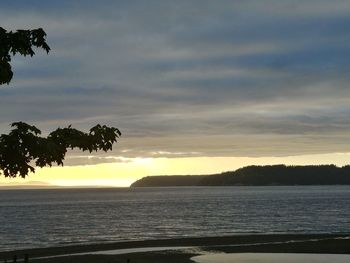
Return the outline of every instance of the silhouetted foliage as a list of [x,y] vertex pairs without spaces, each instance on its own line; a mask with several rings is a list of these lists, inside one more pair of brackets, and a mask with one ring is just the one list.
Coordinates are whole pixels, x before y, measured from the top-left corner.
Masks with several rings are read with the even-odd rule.
[[[9,134],[4,134],[0,135],[0,168],[6,177],[27,176],[29,172],[35,172],[33,165],[41,167],[47,166],[51,166],[55,163],[62,166],[68,148],[72,149],[77,148],[81,150],[90,152],[99,150],[106,151],[112,150],[113,145],[122,134],[117,128],[98,125],[95,126],[87,133],[80,131],[69,126],[66,128],[59,128],[52,132],[46,137],[40,137],[41,131],[34,126],[21,122],[16,122],[11,125],[13,128]],[[46,34],[43,29],[10,31],[8,32],[4,29],[0,27],[0,84],[7,84],[11,81],[13,74],[11,66],[11,56],[18,54],[25,56],[29,55],[33,56],[35,53],[32,47],[43,48],[47,53],[51,50],[45,40]]]
[[200,186],[255,186],[278,185],[348,185],[350,184],[350,166],[338,167],[334,165],[304,166],[268,165],[270,166],[250,166],[241,168],[234,171],[204,176],[164,176],[146,177],[139,180],[132,184],[132,186],[140,187],[167,186],[189,186],[193,185]]
[[19,175],[24,178],[30,172],[34,172],[35,168],[29,164],[35,161],[35,165],[40,167],[49,166],[53,164],[62,165],[68,148],[72,149],[77,148],[83,151],[89,151],[89,152],[101,150],[105,151],[112,150],[112,146],[117,140],[121,134],[117,128],[97,125],[90,129],[88,134],[70,127],[64,128],[59,128],[49,134],[46,138],[38,136],[41,132],[35,127],[22,122],[17,122],[12,124],[13,128],[9,134],[2,134],[0,137],[0,168],[6,177],[15,177]]
[[46,42],[45,38],[46,34],[42,28],[31,30],[18,30],[15,32],[11,31],[7,31],[0,26],[0,84],[9,84],[13,76],[13,71],[10,63],[11,61],[11,56],[18,54],[25,56],[31,56],[36,55],[32,47],[42,48],[48,53],[50,50],[50,48]]

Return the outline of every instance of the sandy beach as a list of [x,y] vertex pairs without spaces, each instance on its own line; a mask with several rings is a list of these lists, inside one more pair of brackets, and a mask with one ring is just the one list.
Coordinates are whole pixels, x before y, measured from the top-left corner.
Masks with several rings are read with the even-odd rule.
[[[140,241],[122,242],[103,244],[78,245],[59,247],[39,248],[23,250],[0,252],[0,261],[11,260],[15,254],[19,260],[22,260],[25,254],[29,255],[30,262],[122,262],[140,262],[193,262],[190,258],[194,256],[214,252],[238,253],[245,252],[278,253],[313,253],[336,254],[350,254],[350,243],[349,234],[337,235],[317,234],[313,235],[285,234],[258,234],[254,235],[245,235],[213,237],[150,240]],[[125,250],[125,254],[113,254],[112,250]],[[183,247],[180,249],[174,249],[174,247]]]

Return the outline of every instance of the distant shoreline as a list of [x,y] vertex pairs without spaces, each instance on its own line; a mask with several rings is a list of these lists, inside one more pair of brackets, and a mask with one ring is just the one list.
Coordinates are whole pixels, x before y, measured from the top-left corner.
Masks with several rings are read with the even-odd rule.
[[238,187],[236,188],[243,187],[306,187],[321,186],[319,187],[326,186],[350,186],[350,184],[323,184],[301,185],[279,185],[224,185],[200,186],[195,186],[197,185],[191,186],[127,186],[120,187],[108,186],[80,186],[64,187],[60,186],[48,187],[15,187],[17,186],[9,187],[0,187],[0,191],[10,191],[33,190],[56,190],[60,191],[67,190],[106,190],[117,189],[128,190],[133,188],[135,189],[140,188],[138,189],[147,188],[185,188],[201,188],[234,187]]
[[130,187],[126,186],[78,186],[58,186],[54,185],[50,186],[44,186],[18,185],[14,185],[8,186],[0,185],[0,191],[3,190],[64,190],[64,189],[68,190],[73,189],[71,190],[78,189],[127,189]]
[[185,186],[283,186],[306,185],[350,185],[350,166],[338,167],[334,165],[317,165],[297,166],[275,165],[268,165],[264,166],[249,166],[238,169],[234,171],[227,172],[209,175],[196,175],[150,176],[144,177],[130,185],[133,187],[165,187],[174,186],[178,187]]

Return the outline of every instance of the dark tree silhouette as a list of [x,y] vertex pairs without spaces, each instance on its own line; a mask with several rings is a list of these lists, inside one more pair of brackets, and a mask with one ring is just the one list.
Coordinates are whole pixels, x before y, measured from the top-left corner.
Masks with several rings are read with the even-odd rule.
[[[0,168],[6,177],[13,177],[20,176],[24,178],[31,172],[35,172],[34,165],[40,167],[51,166],[55,163],[58,165],[63,165],[63,161],[68,149],[72,149],[77,148],[83,151],[89,151],[89,152],[101,150],[106,151],[112,150],[113,145],[122,134],[117,128],[98,125],[95,126],[87,133],[80,131],[69,126],[66,128],[59,128],[52,132],[46,137],[40,137],[41,131],[34,126],[21,122],[16,122],[11,125],[13,128],[9,134],[4,134],[0,135]],[[33,48],[43,48],[47,53],[51,50],[46,41],[46,34],[43,29],[26,30],[8,31],[0,27],[0,85],[5,84],[9,84],[13,76],[11,64],[11,57],[17,54],[25,56],[29,55],[31,56],[35,55]]]
[[185,186],[260,186],[283,185],[350,185],[350,166],[338,167],[334,165],[318,165],[296,166],[277,165],[255,166],[254,165],[237,169],[237,170],[218,174],[208,175],[176,176],[148,176],[134,182],[131,186],[134,187]]
[[32,47],[42,48],[48,53],[50,50],[50,48],[46,42],[45,38],[46,34],[42,28],[31,30],[17,30],[16,32],[10,31],[8,32],[0,26],[0,84],[9,84],[13,76],[13,72],[10,64],[11,60],[11,56],[18,54],[25,56],[29,55],[31,56],[36,55]]

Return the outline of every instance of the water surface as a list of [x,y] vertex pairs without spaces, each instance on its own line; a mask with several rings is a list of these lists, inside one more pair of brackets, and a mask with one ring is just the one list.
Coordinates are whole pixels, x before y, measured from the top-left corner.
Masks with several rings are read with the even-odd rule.
[[194,187],[172,188],[139,188],[81,189],[0,190],[0,250],[76,244],[82,244],[132,240],[157,239],[161,238],[218,236],[245,233],[350,233],[350,186],[273,186],[269,187]]
[[278,253],[219,253],[217,254],[212,254],[196,256],[191,258],[194,261],[198,263],[233,263],[237,262],[242,263],[300,263],[328,263],[332,262],[341,263],[346,263],[350,262],[350,255],[338,254],[312,254]]

